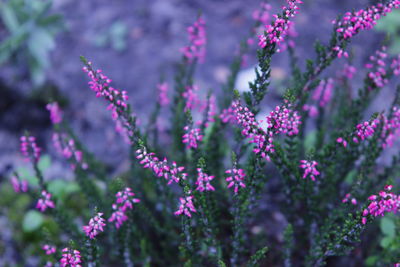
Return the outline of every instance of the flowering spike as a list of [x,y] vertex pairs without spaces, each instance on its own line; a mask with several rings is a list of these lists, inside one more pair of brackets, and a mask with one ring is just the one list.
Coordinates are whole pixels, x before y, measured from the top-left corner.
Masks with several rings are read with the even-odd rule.
[[315,161],[313,161],[301,160],[300,163],[301,163],[299,167],[303,169],[304,169],[304,173],[302,177],[304,179],[308,177],[309,176],[313,182],[314,180],[315,182],[315,176],[319,176],[320,174],[320,173],[316,168],[316,166],[319,164]]
[[245,188],[246,186],[244,182],[244,179],[246,176],[243,169],[237,169],[235,166],[234,168],[226,170],[225,173],[231,175],[227,177],[226,180],[228,183],[228,188],[234,187],[234,193],[237,194],[238,192],[239,187]]
[[104,231],[105,221],[104,217],[103,219],[102,217],[103,213],[97,213],[94,217],[89,220],[89,224],[87,226],[83,226],[83,229],[86,235],[91,239],[95,238],[99,233]]
[[43,197],[39,199],[37,203],[36,208],[42,212],[45,212],[47,208],[55,208],[55,204],[54,203],[51,199],[52,195],[44,190],[43,190],[41,194],[42,196]]
[[62,251],[62,257],[60,260],[60,266],[63,267],[82,267],[81,262],[82,264],[80,252],[77,250],[73,250],[69,248],[64,248]]
[[181,197],[179,198],[180,202],[180,205],[178,210],[173,214],[178,215],[179,215],[183,214],[191,218],[192,217],[191,212],[197,212],[197,210],[195,208],[193,202],[193,198],[195,197],[188,195],[190,196]]
[[37,146],[35,137],[25,135],[20,138],[21,143],[20,145],[20,149],[22,154],[25,158],[27,161],[38,162],[38,161],[40,157],[41,148]]
[[204,173],[202,169],[201,168],[197,168],[198,175],[196,183],[195,183],[197,186],[196,190],[201,191],[199,192],[208,191],[215,191],[215,188],[211,185],[210,181],[214,179],[214,176],[209,176],[208,174]]
[[50,114],[50,118],[52,123],[54,124],[58,124],[62,122],[63,113],[57,102],[53,102],[46,105],[46,109],[49,110]]
[[190,44],[180,49],[186,59],[190,62],[197,60],[201,63],[204,62],[206,50],[205,47],[207,41],[206,36],[205,26],[205,22],[203,18],[199,17],[195,23],[187,28],[187,31],[189,35]]

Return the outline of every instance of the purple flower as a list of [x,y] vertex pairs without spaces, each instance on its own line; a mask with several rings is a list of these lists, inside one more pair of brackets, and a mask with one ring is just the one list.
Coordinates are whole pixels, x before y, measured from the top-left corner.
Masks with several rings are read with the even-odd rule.
[[36,205],[36,208],[42,212],[45,212],[47,208],[55,208],[55,204],[54,203],[51,199],[51,197],[52,195],[44,190],[43,190],[41,194],[42,196],[43,197],[39,199]]
[[301,165],[299,167],[303,169],[304,169],[304,173],[302,177],[304,179],[308,177],[309,176],[313,182],[314,180],[315,182],[315,176],[319,176],[320,174],[320,173],[316,168],[316,166],[319,164],[315,161],[300,160]]
[[99,233],[104,231],[105,221],[104,217],[103,219],[102,217],[103,213],[97,213],[97,215],[90,219],[89,223],[87,226],[83,226],[83,229],[86,235],[91,239],[95,238]]
[[178,215],[185,214],[186,216],[191,217],[191,212],[197,212],[197,210],[195,208],[192,199],[193,201],[193,196],[188,196],[184,197],[180,197],[180,204],[179,209],[173,214]]
[[239,192],[238,191],[239,187],[245,188],[246,186],[244,183],[244,179],[246,176],[243,169],[238,169],[234,167],[234,168],[226,170],[225,173],[229,174],[231,175],[227,177],[226,180],[228,183],[228,188],[234,187],[234,192],[235,194]]

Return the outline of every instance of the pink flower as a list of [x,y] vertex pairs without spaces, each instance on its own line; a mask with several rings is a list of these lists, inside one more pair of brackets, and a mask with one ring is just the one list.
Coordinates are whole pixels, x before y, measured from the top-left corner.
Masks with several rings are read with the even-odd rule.
[[185,88],[185,92],[182,93],[183,99],[184,97],[186,101],[184,110],[186,111],[191,110],[198,106],[200,103],[199,97],[197,93],[197,92],[199,89],[200,88],[196,85],[192,85],[190,86],[186,86]]
[[46,245],[42,246],[42,249],[45,250],[46,255],[50,255],[55,253],[56,251],[56,247],[54,246],[50,246],[52,245],[44,244]]
[[363,141],[368,138],[372,136],[373,136],[374,133],[379,123],[379,119],[375,119],[370,122],[371,121],[366,121],[363,123],[357,125],[356,127],[356,131],[355,133],[357,137],[355,137],[353,139],[354,142],[358,143],[359,139],[358,141],[357,136],[359,138]]
[[234,193],[237,194],[238,192],[239,187],[245,188],[246,186],[244,183],[244,179],[246,176],[243,169],[238,169],[234,167],[234,168],[226,170],[225,173],[232,175],[226,178],[226,180],[228,183],[228,188],[234,187]]
[[377,87],[382,87],[388,83],[387,75],[385,67],[386,65],[385,59],[387,58],[386,48],[384,45],[380,50],[376,51],[374,56],[370,56],[370,62],[365,65],[366,68],[371,70],[372,71],[368,72],[368,77],[373,84]]
[[125,140],[127,140],[129,144],[132,137],[134,131],[126,118],[134,115],[127,113],[131,110],[128,107],[128,96],[126,91],[122,91],[114,88],[110,86],[111,80],[107,76],[102,73],[102,70],[97,70],[93,69],[91,61],[90,63],[89,61],[83,69],[91,80],[89,83],[90,88],[96,93],[96,97],[102,97],[110,103],[107,109],[111,111],[112,115],[112,119],[117,123],[116,128],[117,132],[123,136]]
[[174,162],[170,166],[166,158],[162,161],[157,158],[154,153],[148,153],[146,148],[144,146],[136,151],[137,156],[136,158],[140,160],[140,164],[145,168],[153,169],[154,174],[158,177],[163,177],[168,180],[168,184],[171,184],[173,182],[178,182],[182,179],[186,179],[187,174],[183,172],[185,167],[177,166],[176,162]]
[[351,198],[351,194],[349,192],[347,195],[346,193],[344,200],[343,198],[342,203],[346,203],[350,201],[352,205],[356,205],[357,204],[357,200],[355,198]]
[[343,69],[343,75],[348,79],[352,79],[355,74],[357,71],[357,70],[354,66],[347,64],[346,63]]
[[[272,132],[267,132],[259,126],[259,122],[255,118],[254,114],[246,107],[241,106],[240,101],[234,101],[231,106],[230,111],[228,108],[228,112],[232,112],[233,118],[236,122],[242,129],[242,135],[249,139],[248,143],[254,143],[255,147],[253,148],[253,152],[260,156],[268,161],[270,160],[269,154],[274,152],[273,137]],[[228,119],[232,121],[232,118]]]
[[205,22],[202,17],[199,17],[195,23],[187,28],[187,31],[189,35],[189,39],[190,43],[188,46],[181,48],[181,52],[183,53],[184,57],[188,59],[189,62],[192,62],[197,59],[200,63],[204,62],[206,50],[205,47],[207,41],[206,36],[205,26]]
[[182,142],[188,145],[188,148],[192,148],[196,149],[198,146],[197,142],[201,142],[203,138],[203,135],[201,135],[201,130],[198,128],[189,128],[189,126],[185,126],[184,129],[186,133],[184,134],[182,138],[183,138]]
[[266,3],[262,3],[260,4],[261,8],[253,11],[252,16],[254,20],[259,22],[264,25],[268,24],[270,22],[271,16],[270,12],[271,8],[272,8],[270,4]]
[[333,79],[330,78],[326,80],[322,80],[316,88],[312,96],[312,99],[318,102],[320,107],[324,107],[329,103],[332,96],[332,91],[334,87],[333,83]]
[[50,118],[53,124],[58,124],[62,122],[62,119],[63,113],[59,106],[57,102],[53,102],[46,105],[47,110],[51,111],[50,112]]
[[381,136],[383,140],[382,143],[382,147],[385,148],[388,146],[391,147],[396,137],[400,136],[400,109],[397,107],[393,107],[391,114],[391,118],[387,118],[386,116],[382,116],[383,129],[382,132]]
[[18,193],[23,192],[27,192],[28,188],[28,182],[25,180],[20,181],[17,176],[13,175],[12,174],[11,181],[12,185],[15,192]]
[[39,199],[36,205],[36,208],[42,212],[45,212],[47,208],[55,208],[55,204],[54,203],[51,199],[51,194],[43,190],[41,194],[42,196],[43,197]]
[[160,105],[161,106],[167,106],[170,102],[169,98],[168,97],[168,92],[169,88],[167,83],[165,82],[164,82],[157,85],[158,91],[158,102]]
[[314,118],[318,116],[319,112],[316,106],[314,105],[307,105],[307,104],[303,106],[303,110],[305,111],[308,111],[308,115],[312,118]]
[[89,224],[87,226],[83,226],[83,229],[86,235],[91,239],[95,238],[99,233],[104,231],[105,221],[104,217],[103,219],[102,217],[103,213],[97,213],[94,217],[89,220]]
[[260,35],[259,38],[259,46],[262,48],[268,47],[266,46],[270,44],[272,45],[274,44],[279,46],[284,40],[285,37],[288,33],[291,23],[290,18],[295,16],[298,12],[298,5],[303,2],[299,0],[287,0],[287,6],[282,7],[283,11],[282,15],[273,15],[275,20],[270,24],[265,25],[266,30],[266,34]]
[[366,224],[368,215],[375,217],[382,216],[389,212],[395,213],[400,210],[400,196],[394,194],[390,192],[392,189],[392,185],[388,185],[384,187],[384,191],[380,191],[378,195],[371,195],[368,199],[370,202],[367,208],[363,210],[362,216],[362,224]]
[[31,136],[22,136],[20,139],[21,142],[20,147],[21,152],[24,157],[29,161],[36,162],[39,160],[40,156],[41,148],[40,148],[37,146],[35,137]]
[[42,246],[42,249],[45,251],[46,255],[50,255],[56,253],[56,248],[55,246],[51,246],[51,245],[46,244]]
[[[388,13],[392,11],[393,8],[399,8],[400,4],[400,0],[392,0],[384,4],[379,2],[377,5],[373,5],[365,10],[361,9],[357,11],[350,12],[346,12],[344,16],[338,21],[334,20],[333,23],[336,27],[337,37],[340,40],[346,40],[352,37],[357,34],[361,31],[371,29],[376,25],[377,21]],[[337,46],[333,49],[336,51],[339,58],[343,55],[348,58],[348,53],[343,51],[343,48]]]
[[304,173],[302,177],[304,179],[310,176],[311,180],[314,181],[315,181],[315,176],[319,176],[320,174],[320,173],[316,168],[316,166],[319,164],[315,161],[300,160],[301,165],[299,167],[303,169],[304,169]]
[[83,160],[83,153],[82,151],[77,149],[75,145],[75,141],[66,134],[64,133],[59,133],[55,132],[54,134],[53,132],[52,138],[53,144],[57,152],[67,159],[72,160],[71,167],[74,170],[78,164],[82,169],[86,169],[88,168],[88,164]]
[[347,142],[344,138],[340,137],[336,139],[336,142],[343,145],[346,149],[347,146]]
[[391,66],[391,68],[393,72],[393,74],[397,76],[400,75],[400,55],[398,55],[397,58],[393,59]]
[[122,225],[124,222],[128,220],[128,218],[124,212],[119,209],[118,208],[116,204],[112,204],[114,205],[112,207],[114,211],[111,216],[108,220],[110,222],[115,222],[115,225],[118,230]]
[[116,195],[116,202],[119,206],[120,204],[120,210],[124,212],[128,209],[133,209],[133,204],[139,203],[140,201],[140,199],[134,198],[135,194],[132,192],[131,188],[127,187],[123,190],[125,191],[119,191]]
[[300,117],[296,111],[291,110],[291,104],[286,101],[283,106],[276,106],[275,110],[271,111],[269,116],[266,117],[267,126],[269,130],[273,131],[274,134],[278,134],[283,133],[287,134],[288,136],[297,135],[299,131],[299,125],[301,124]]
[[210,181],[214,179],[214,176],[210,176],[207,174],[203,172],[201,168],[197,168],[198,175],[196,183],[195,183],[197,186],[196,190],[201,191],[199,192],[208,191],[215,191],[215,188],[211,185]]
[[80,252],[77,250],[73,250],[69,248],[64,248],[62,251],[62,257],[60,260],[60,266],[63,267],[69,267],[67,266],[74,267],[79,267],[83,266],[79,263],[82,263],[81,258]]
[[184,214],[189,217],[192,217],[191,212],[197,212],[197,210],[195,208],[192,199],[193,201],[193,196],[188,196],[184,197],[180,197],[180,205],[178,210],[173,214],[178,215]]

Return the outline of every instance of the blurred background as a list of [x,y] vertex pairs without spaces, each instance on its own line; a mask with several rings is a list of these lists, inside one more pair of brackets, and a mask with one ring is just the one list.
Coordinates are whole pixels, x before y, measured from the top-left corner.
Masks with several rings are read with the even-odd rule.
[[[200,12],[205,17],[208,42],[206,60],[198,69],[195,82],[204,91],[211,89],[218,95],[229,73],[229,65],[237,52],[241,41],[246,40],[254,23],[252,12],[260,7],[261,1],[225,0],[200,0],[196,1],[174,0],[55,0],[51,1],[37,0],[0,0],[0,181],[5,180],[11,169],[23,165],[19,151],[19,136],[26,130],[38,137],[38,144],[43,147],[44,153],[56,157],[51,144],[51,125],[45,105],[53,99],[60,103],[78,136],[96,156],[110,164],[110,171],[116,173],[130,164],[128,149],[114,131],[114,125],[102,99],[97,99],[87,85],[88,80],[78,56],[84,55],[112,79],[115,87],[128,91],[130,101],[143,126],[154,105],[156,96],[156,86],[162,77],[172,86],[175,67],[181,58],[179,49],[188,43],[186,28],[194,22]],[[331,32],[331,22],[338,14],[367,6],[376,2],[364,0],[304,0],[304,4],[295,20],[298,35],[295,39],[300,65],[304,68],[305,59],[314,57],[313,43],[317,40],[327,43]],[[400,53],[400,13],[396,11],[381,21],[373,31],[364,32],[355,38],[348,50],[358,58],[353,64],[360,68],[381,44],[386,35],[392,36],[387,42],[391,54]],[[282,84],[290,71],[287,52],[274,56],[272,75],[273,83],[263,105],[273,107],[283,89]],[[246,64],[240,74],[237,86],[245,91],[247,82],[251,79],[256,60],[254,45]],[[67,176],[71,171],[68,165],[55,161],[45,163],[48,177]],[[342,59],[326,72],[324,76],[335,75],[347,61]],[[389,87],[376,102],[376,106],[382,109],[386,105],[385,98],[391,93]],[[272,7],[271,14],[276,13],[285,2],[282,0],[269,1]],[[0,229],[7,229],[7,221],[0,215]],[[10,239],[6,232],[2,231],[0,241]],[[362,82],[362,75],[358,76],[354,82]],[[0,252],[6,250],[0,244]]]

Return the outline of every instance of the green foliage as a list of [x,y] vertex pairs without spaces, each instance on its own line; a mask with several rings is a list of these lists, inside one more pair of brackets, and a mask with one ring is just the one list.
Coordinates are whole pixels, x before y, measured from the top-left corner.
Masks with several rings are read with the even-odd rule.
[[62,17],[51,13],[52,0],[8,0],[0,2],[0,17],[7,29],[8,33],[7,37],[0,43],[0,65],[9,62],[18,66],[21,64],[29,66],[30,75],[33,83],[36,86],[42,85],[45,80],[45,71],[50,67],[51,63],[49,56],[50,51],[55,48],[55,38],[57,33],[64,29]]
[[116,21],[110,26],[108,30],[102,33],[98,34],[94,40],[95,44],[100,47],[111,46],[111,48],[118,52],[123,52],[127,47],[128,27],[124,22],[120,21]]
[[376,30],[387,34],[391,40],[390,39],[389,52],[394,55],[395,55],[400,53],[400,34],[399,36],[400,30],[400,11],[398,10],[394,10],[384,18],[380,20],[377,24],[375,28]]

